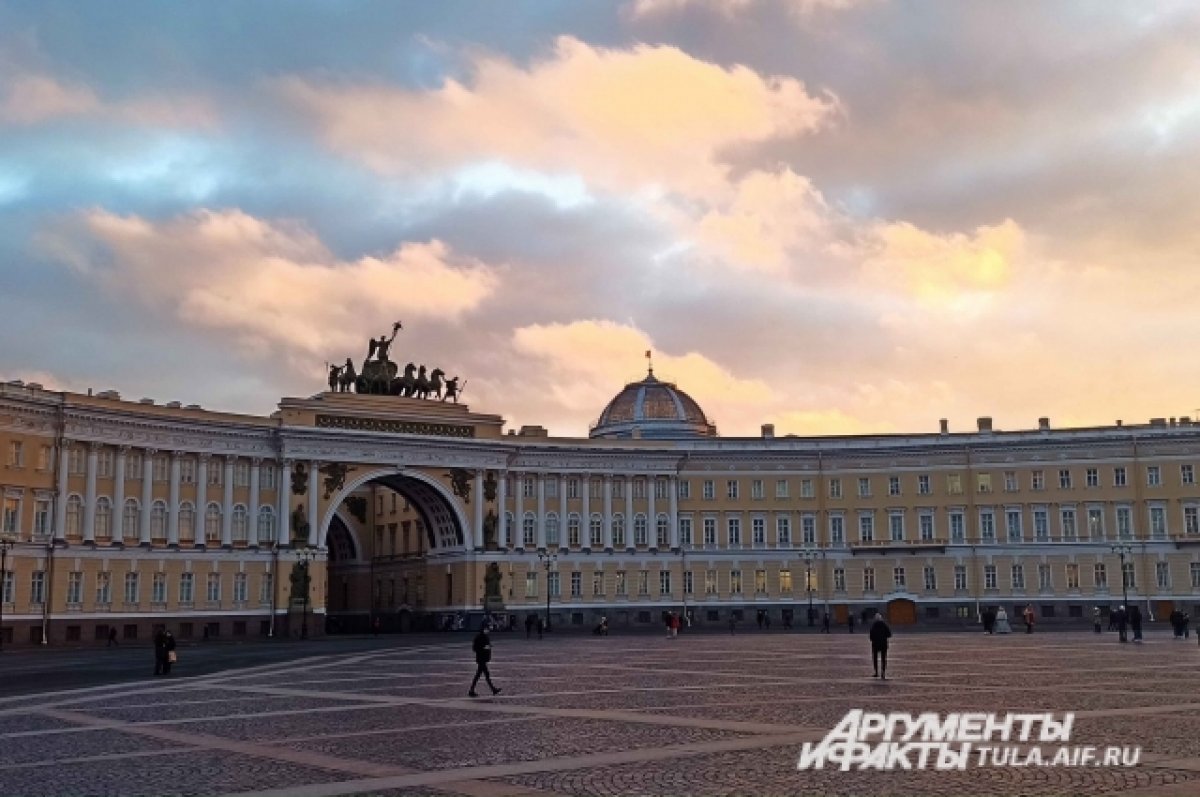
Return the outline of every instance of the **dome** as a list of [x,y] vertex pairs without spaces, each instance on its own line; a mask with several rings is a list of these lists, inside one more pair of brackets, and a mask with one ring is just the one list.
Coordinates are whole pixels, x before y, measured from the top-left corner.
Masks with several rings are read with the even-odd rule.
[[644,380],[628,384],[607,405],[590,431],[590,438],[627,438],[662,439],[717,436],[716,429],[696,402],[691,397],[671,383],[658,380],[651,369]]

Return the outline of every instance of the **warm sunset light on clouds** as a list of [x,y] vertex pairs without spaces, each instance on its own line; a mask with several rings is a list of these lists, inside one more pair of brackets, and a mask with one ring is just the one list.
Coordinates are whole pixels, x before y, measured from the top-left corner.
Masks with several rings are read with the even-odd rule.
[[3,4],[0,15],[0,376],[262,413],[282,396],[318,392],[326,360],[363,359],[367,339],[405,321],[392,355],[464,376],[471,406],[564,435],[584,434],[613,393],[644,374],[644,351],[654,350],[656,373],[691,392],[726,435],[755,434],[768,422],[781,434],[934,431],[941,416],[962,430],[989,414],[1000,428],[1032,427],[1043,414],[1060,426],[1198,413],[1195,306],[1200,292],[1200,11],[1193,4],[951,3],[921,6],[876,0],[634,0],[610,4],[437,3],[370,6],[318,4]]

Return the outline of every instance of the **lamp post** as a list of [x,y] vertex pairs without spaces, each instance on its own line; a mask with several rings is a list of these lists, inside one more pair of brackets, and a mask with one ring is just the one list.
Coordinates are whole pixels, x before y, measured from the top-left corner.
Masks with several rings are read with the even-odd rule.
[[317,558],[318,550],[311,548],[302,548],[297,551],[300,560],[299,564],[302,570],[301,577],[301,583],[303,590],[303,601],[301,635],[301,639],[308,639],[308,629],[307,620],[309,604],[309,595],[311,586],[310,577],[310,563]]
[[551,569],[558,559],[557,554],[551,553],[547,551],[538,551],[538,557],[546,572],[546,597],[545,628],[548,632],[550,629],[550,611],[551,593],[549,576]]
[[811,576],[813,561],[819,558],[824,558],[825,552],[815,548],[806,548],[801,551],[801,554],[806,566],[806,589],[808,600],[808,623],[809,627],[815,627],[815,617],[813,603],[813,593]]
[[7,562],[8,551],[15,545],[16,540],[9,535],[0,536],[0,649],[2,649],[3,643],[3,606],[8,597],[6,589],[8,579]]
[[1128,584],[1125,573],[1125,564],[1126,556],[1132,553],[1133,548],[1130,544],[1119,543],[1111,546],[1112,552],[1119,555],[1121,564],[1120,568],[1123,594],[1123,605],[1128,608]]

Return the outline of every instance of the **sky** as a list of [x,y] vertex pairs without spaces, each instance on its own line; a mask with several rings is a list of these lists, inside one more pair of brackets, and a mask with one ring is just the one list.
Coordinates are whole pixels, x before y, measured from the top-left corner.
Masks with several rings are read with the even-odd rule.
[[618,2],[245,2],[91,4],[0,2],[0,377],[268,415],[282,396],[313,395],[325,386],[325,362],[366,357],[366,341],[403,322],[391,356],[462,377],[469,406],[564,436],[585,435],[611,396],[645,374],[645,351],[653,350],[655,373],[692,394],[724,435],[754,435],[768,422],[782,435],[885,433],[973,429],[980,415],[1007,429],[1145,421],[1154,416],[1198,415],[1196,339],[1200,286],[1200,6],[1190,2],[1125,3],[835,0],[625,0]]

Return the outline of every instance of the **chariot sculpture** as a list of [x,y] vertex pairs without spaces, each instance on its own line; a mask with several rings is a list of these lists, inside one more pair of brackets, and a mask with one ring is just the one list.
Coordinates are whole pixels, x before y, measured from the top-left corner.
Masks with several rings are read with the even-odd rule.
[[402,324],[398,321],[393,324],[391,336],[380,335],[378,339],[370,338],[368,346],[368,354],[358,371],[349,357],[342,366],[329,365],[328,385],[331,392],[355,392],[360,394],[383,395],[444,401],[451,400],[456,404],[467,383],[457,376],[447,379],[445,371],[440,368],[429,369],[423,364],[408,363],[401,372],[398,364],[390,358],[390,349]]

